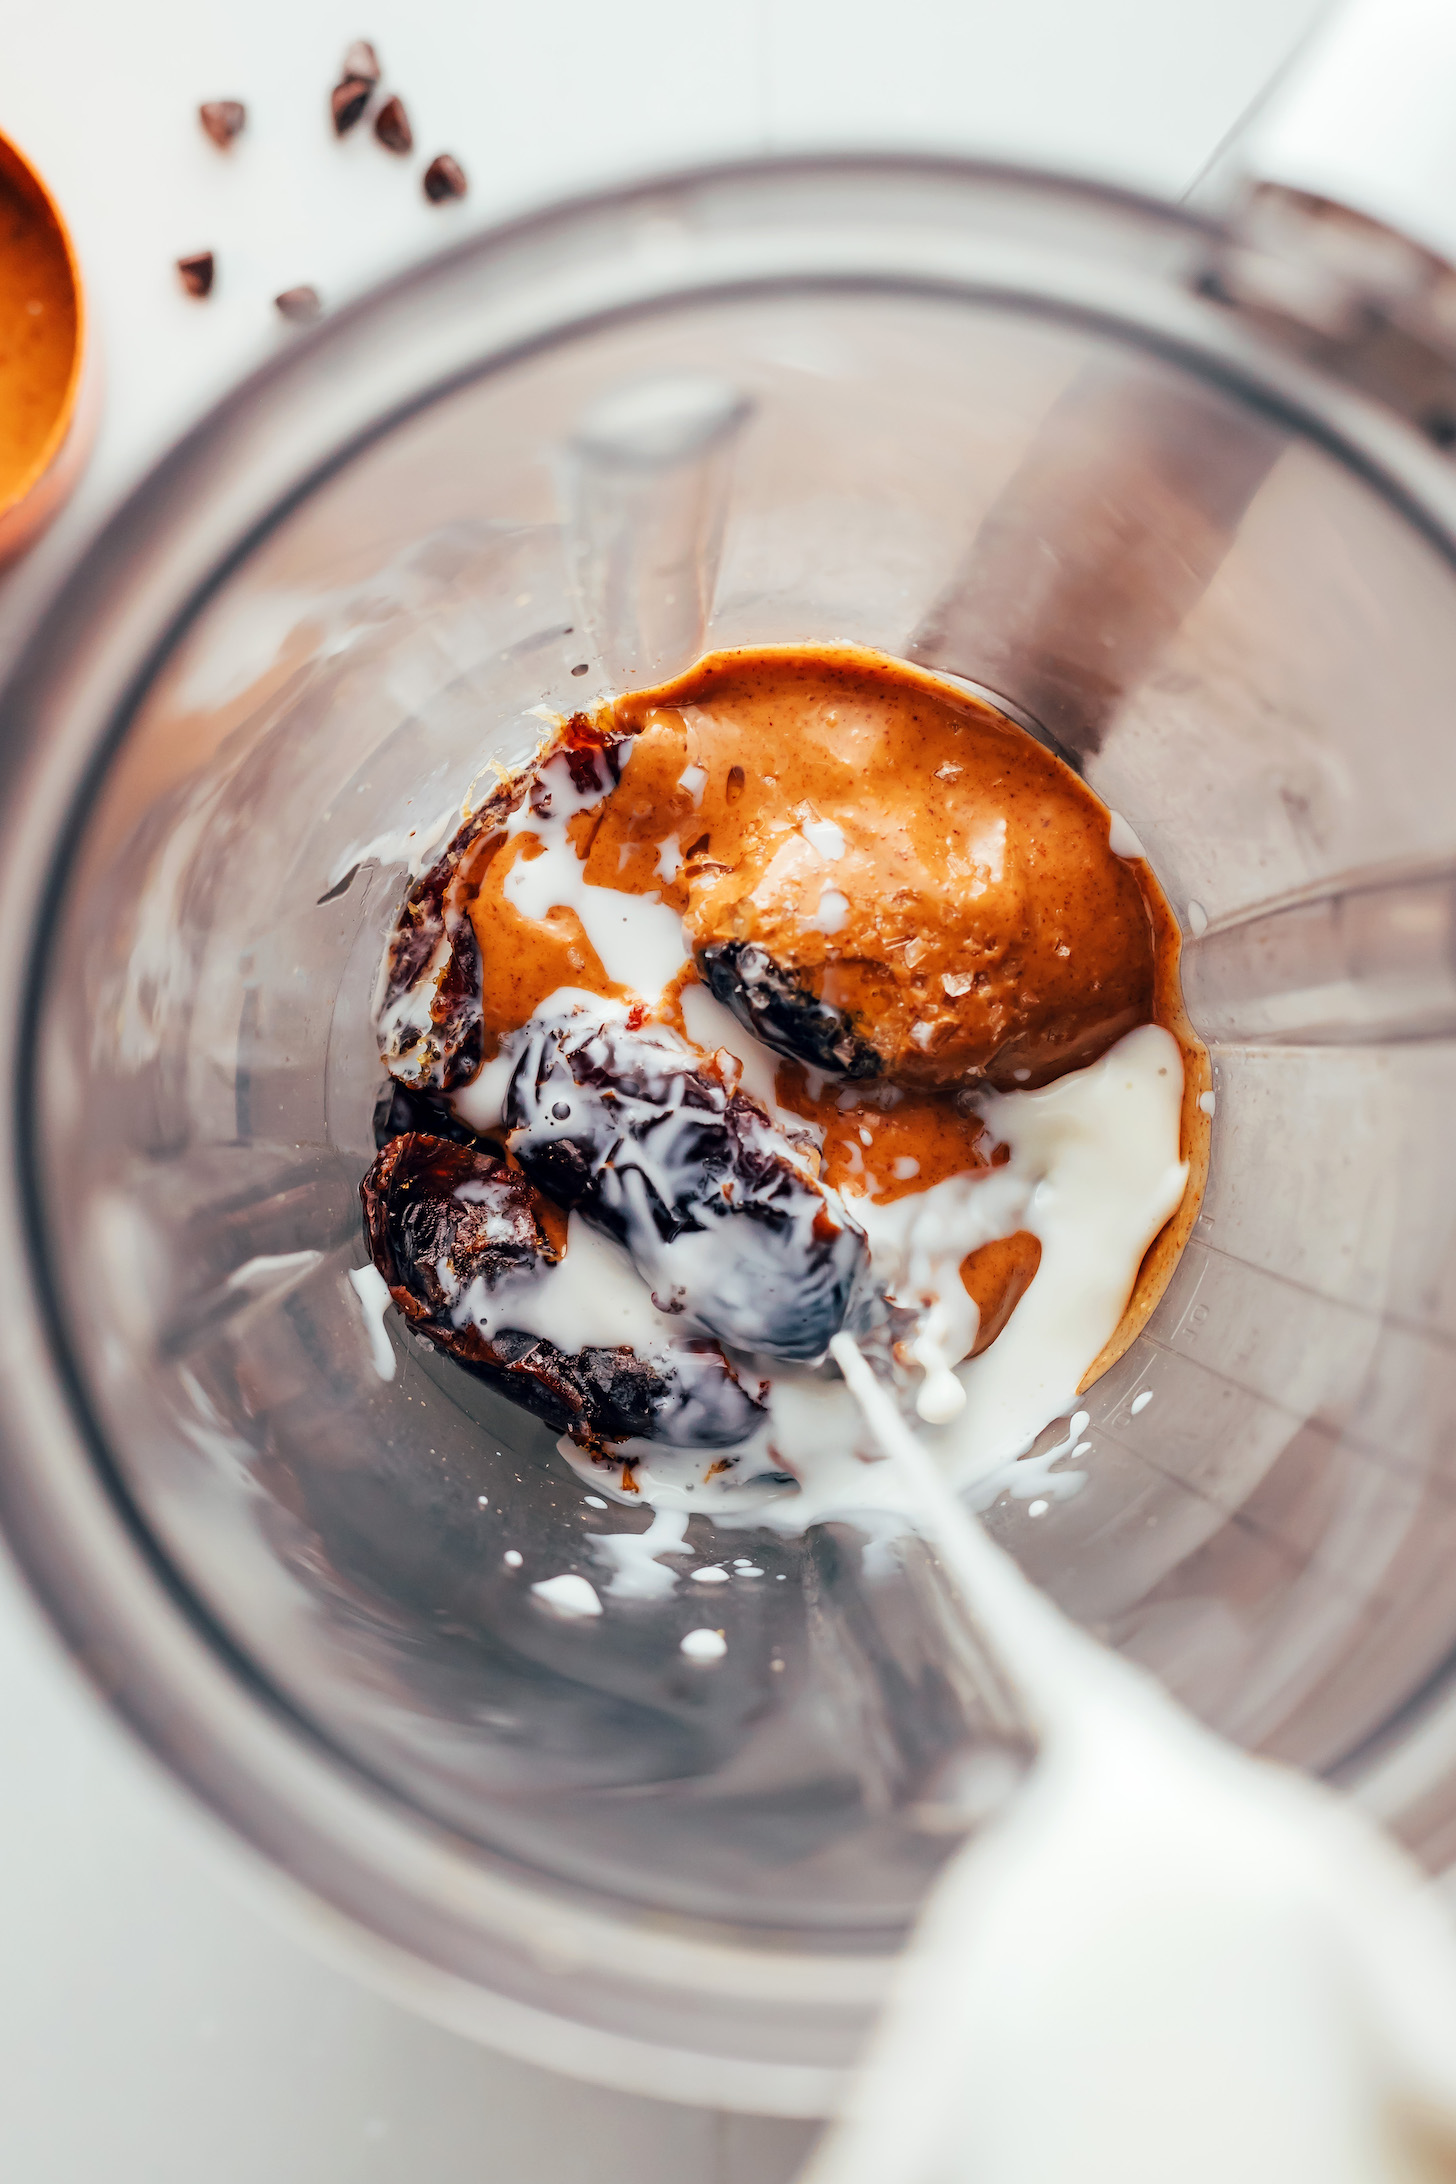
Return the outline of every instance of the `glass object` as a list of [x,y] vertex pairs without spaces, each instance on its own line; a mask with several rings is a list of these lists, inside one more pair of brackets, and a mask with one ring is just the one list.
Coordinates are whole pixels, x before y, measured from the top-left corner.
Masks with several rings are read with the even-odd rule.
[[[1139,835],[1185,925],[1186,996],[1215,1059],[1214,1162],[1199,1227],[1150,1324],[1088,1396],[1079,1490],[1003,1495],[989,1523],[1054,1597],[1234,1739],[1344,1781],[1437,1862],[1456,1827],[1456,1593],[1451,1586],[1456,1051],[1453,485],[1449,466],[1404,425],[1267,346],[1196,289],[1210,234],[1175,211],[1039,178],[953,165],[827,161],[717,171],[565,209],[470,243],[326,323],[202,423],[119,513],[40,629],[6,700],[3,1003],[13,1058],[3,1210],[9,1383],[0,1502],[7,1534],[64,1633],[136,1728],[234,1828],[321,1899],[379,1975],[440,2016],[544,2061],[683,2097],[812,2114],[831,2102],[922,1890],[957,1833],[1006,1799],[1027,1756],[1013,1714],[915,1548],[834,1525],[800,1538],[694,1527],[699,1563],[743,1557],[760,1575],[623,1600],[590,1537],[647,1519],[591,1506],[542,1429],[387,1324],[393,1373],[351,1283],[378,1073],[368,1018],[384,930],[480,770],[529,751],[544,708],[566,712],[699,647],[833,637],[884,647],[986,686],[1063,751]],[[573,1568],[608,1596],[600,1620],[555,1616],[530,1585]],[[702,1624],[726,1630],[726,1657],[697,1665],[679,1639]]]

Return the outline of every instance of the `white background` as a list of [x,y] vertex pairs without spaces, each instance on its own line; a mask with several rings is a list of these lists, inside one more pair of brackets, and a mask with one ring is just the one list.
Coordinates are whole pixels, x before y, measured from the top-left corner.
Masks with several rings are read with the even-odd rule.
[[[83,490],[46,542],[0,583],[0,668],[69,558],[117,495],[220,390],[291,335],[270,307],[276,290],[309,281],[332,303],[464,231],[608,178],[761,150],[864,144],[982,153],[1076,169],[1173,196],[1182,193],[1321,10],[1321,0],[651,0],[373,0],[364,19],[335,0],[9,0],[0,18],[0,121],[56,189],[81,249],[104,360],[107,410]],[[782,2184],[809,2138],[801,2127],[730,2119],[590,2090],[499,2059],[402,2015],[274,1929],[239,1882],[238,1858],[123,1738],[63,1661],[7,1567],[0,1563],[0,2177],[14,2184],[564,2184]],[[325,105],[344,45],[371,36],[416,128],[416,156],[394,160],[362,129],[336,143]],[[198,130],[194,107],[208,96],[246,100],[248,133],[224,156]],[[465,202],[436,209],[422,199],[419,173],[436,150],[451,150],[471,177]],[[172,261],[209,246],[218,256],[217,292],[202,305],[181,294]]]

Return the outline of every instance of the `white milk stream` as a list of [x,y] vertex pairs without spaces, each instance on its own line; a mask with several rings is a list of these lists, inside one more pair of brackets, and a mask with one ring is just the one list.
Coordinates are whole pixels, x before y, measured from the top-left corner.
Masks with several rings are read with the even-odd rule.
[[[931,1896],[849,2112],[812,2166],[812,2184],[1395,2184],[1456,2174],[1456,1952],[1444,1917],[1412,1866],[1354,1812],[1304,1780],[1235,1753],[1199,1727],[1149,1680],[1065,1621],[981,1531],[958,1498],[1075,1492],[1080,1475],[1052,1468],[1080,1447],[1076,1387],[1118,1321],[1146,1247],[1180,1201],[1181,1056],[1168,1032],[1144,1025],[1093,1065],[1038,1091],[986,1096],[986,1123],[1012,1151],[1006,1166],[882,1203],[849,1197],[885,1287],[931,1307],[920,1343],[922,1446],[846,1335],[832,1345],[844,1379],[750,1359],[772,1382],[769,1420],[726,1473],[711,1474],[718,1452],[636,1447],[638,1495],[626,1496],[567,1441],[561,1451],[603,1495],[657,1505],[649,1530],[593,1540],[605,1594],[647,1600],[683,1584],[689,1514],[795,1532],[824,1516],[877,1513],[878,1529],[916,1526],[932,1541],[1041,1742],[1036,1765],[1006,1812],[953,1861]],[[588,885],[565,828],[585,803],[559,763],[550,818],[518,809],[506,832],[536,836],[536,854],[513,864],[505,892],[525,916],[573,906],[611,978],[654,1003],[688,956],[680,920],[661,900]],[[573,1350],[583,1342],[652,1341],[668,1331],[627,1257],[573,1218],[566,1260],[530,1299],[510,1299],[516,1323]],[[972,1360],[977,1318],[957,1271],[975,1245],[1023,1228],[1042,1242],[1039,1271],[998,1340]],[[774,1058],[700,987],[682,994],[688,1035],[707,1052],[727,1047],[775,1119]],[[495,1125],[513,1061],[504,1056],[454,1096],[458,1112],[479,1130]],[[569,1573],[535,1585],[543,1609],[575,1618],[601,1615],[598,1589]],[[393,1372],[378,1276],[353,1275],[377,1371]],[[681,1644],[707,1671],[726,1649],[722,1633],[704,1627]],[[1074,1414],[1056,1447],[1018,1463],[1050,1420]],[[1110,846],[1122,856],[1141,849],[1114,814]],[[398,1006],[428,1006],[431,978]],[[692,1572],[709,1595],[723,1567]]]
[[1305,1779],[1234,1752],[1192,1721],[1150,1679],[1069,1624],[978,1528],[846,1336],[834,1353],[884,1452],[886,1479],[942,1561],[1042,1743],[1036,1764],[1009,1808],[953,1861],[931,1895],[845,2118],[814,2160],[804,2184],[1404,2184],[1456,2176],[1456,1947],[1444,1913],[1420,1874],[1357,1813]]
[[[693,1579],[731,1581],[722,1566],[683,1573],[690,1513],[795,1532],[826,1516],[875,1513],[872,1529],[916,1527],[932,1542],[1040,1741],[1037,1761],[1004,1815],[976,1835],[934,1888],[847,2115],[811,2166],[811,2184],[1393,2184],[1456,2176],[1456,1943],[1421,1876],[1355,1812],[1303,1779],[1237,1754],[1200,1728],[1152,1682],[1068,1623],[981,1531],[959,1498],[1075,1492],[1080,1475],[1052,1467],[1080,1452],[1076,1386],[1118,1321],[1146,1246],[1181,1200],[1181,1056],[1168,1032],[1144,1025],[1093,1065],[1034,1092],[985,1096],[985,1121],[1012,1154],[1006,1166],[881,1203],[849,1197],[884,1287],[929,1308],[919,1345],[922,1446],[847,1335],[832,1345],[844,1379],[749,1359],[772,1383],[768,1421],[727,1472],[712,1475],[718,1452],[636,1447],[638,1495],[626,1496],[567,1441],[561,1451],[604,1495],[657,1505],[648,1531],[593,1539],[604,1593],[649,1600]],[[688,955],[680,920],[661,900],[588,885],[565,826],[586,802],[559,764],[549,819],[520,808],[506,830],[537,839],[508,875],[505,892],[525,916],[573,906],[612,979],[654,1003]],[[510,1298],[515,1323],[562,1346],[630,1340],[649,1348],[669,1331],[627,1257],[573,1218],[566,1260],[529,1298]],[[1024,1227],[1042,1242],[1040,1269],[996,1343],[970,1359],[978,1323],[957,1271],[970,1249]],[[689,1036],[706,1051],[728,1048],[775,1119],[774,1058],[700,987],[682,995]],[[591,1620],[603,1612],[597,1587],[569,1572],[533,1587],[544,1611]],[[454,1097],[476,1129],[495,1124],[512,1064],[505,1056]],[[353,1275],[377,1371],[393,1372],[378,1276]],[[681,1642],[707,1672],[726,1649],[723,1634],[705,1626]],[[1051,1420],[1073,1414],[1065,1439],[1018,1463]],[[1137,840],[1113,816],[1111,848],[1137,855]]]

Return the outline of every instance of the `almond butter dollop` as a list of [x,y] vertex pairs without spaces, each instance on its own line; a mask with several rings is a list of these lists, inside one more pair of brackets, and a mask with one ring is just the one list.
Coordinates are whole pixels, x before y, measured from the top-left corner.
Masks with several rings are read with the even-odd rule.
[[605,804],[588,853],[588,877],[604,885],[656,891],[681,911],[696,954],[748,945],[846,1020],[860,1057],[852,1075],[880,1075],[905,1088],[1036,1085],[1090,1062],[1154,1010],[1154,931],[1135,869],[1110,849],[1108,810],[1056,756],[976,698],[902,663],[850,647],[801,645],[712,655],[675,682],[620,699],[611,710],[617,727],[636,737],[620,785]]

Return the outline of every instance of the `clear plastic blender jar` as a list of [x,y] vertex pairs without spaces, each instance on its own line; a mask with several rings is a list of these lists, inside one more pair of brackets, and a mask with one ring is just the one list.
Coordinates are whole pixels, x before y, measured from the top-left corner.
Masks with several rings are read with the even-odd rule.
[[[553,212],[473,242],[342,313],[241,389],[181,444],[109,526],[40,628],[4,703],[5,1099],[3,1524],[64,1636],[143,1738],[265,1858],[300,1880],[374,1972],[435,2014],[538,2059],[657,2092],[801,2114],[830,2106],[926,1884],[959,1835],[1012,1790],[1026,1755],[1016,1718],[911,1549],[866,1558],[859,1528],[694,1535],[704,1555],[751,1557],[763,1578],[718,1589],[730,1646],[710,1676],[682,1659],[690,1587],[569,1625],[532,1600],[532,1577],[593,1564],[592,1532],[645,1526],[649,1513],[592,1510],[543,1429],[395,1331],[388,1379],[351,1284],[379,1070],[368,1017],[382,940],[405,883],[485,764],[529,749],[541,722],[702,648],[807,638],[861,641],[980,683],[1065,752],[1140,837],[1183,924],[1185,994],[1215,1064],[1212,1170],[1197,1229],[1152,1320],[1087,1397],[1080,1484],[1037,1515],[1008,1492],[987,1521],[1053,1597],[1230,1737],[1343,1782],[1439,1863],[1456,1828],[1456,1510],[1447,1421],[1456,1397],[1456,1045],[1456,487],[1435,426],[1351,385],[1230,298],[1250,269],[1203,220],[1107,192],[967,164],[824,160],[696,174]],[[652,386],[728,390],[710,428],[633,461],[590,423]],[[688,588],[648,633],[621,598],[660,594]]]

